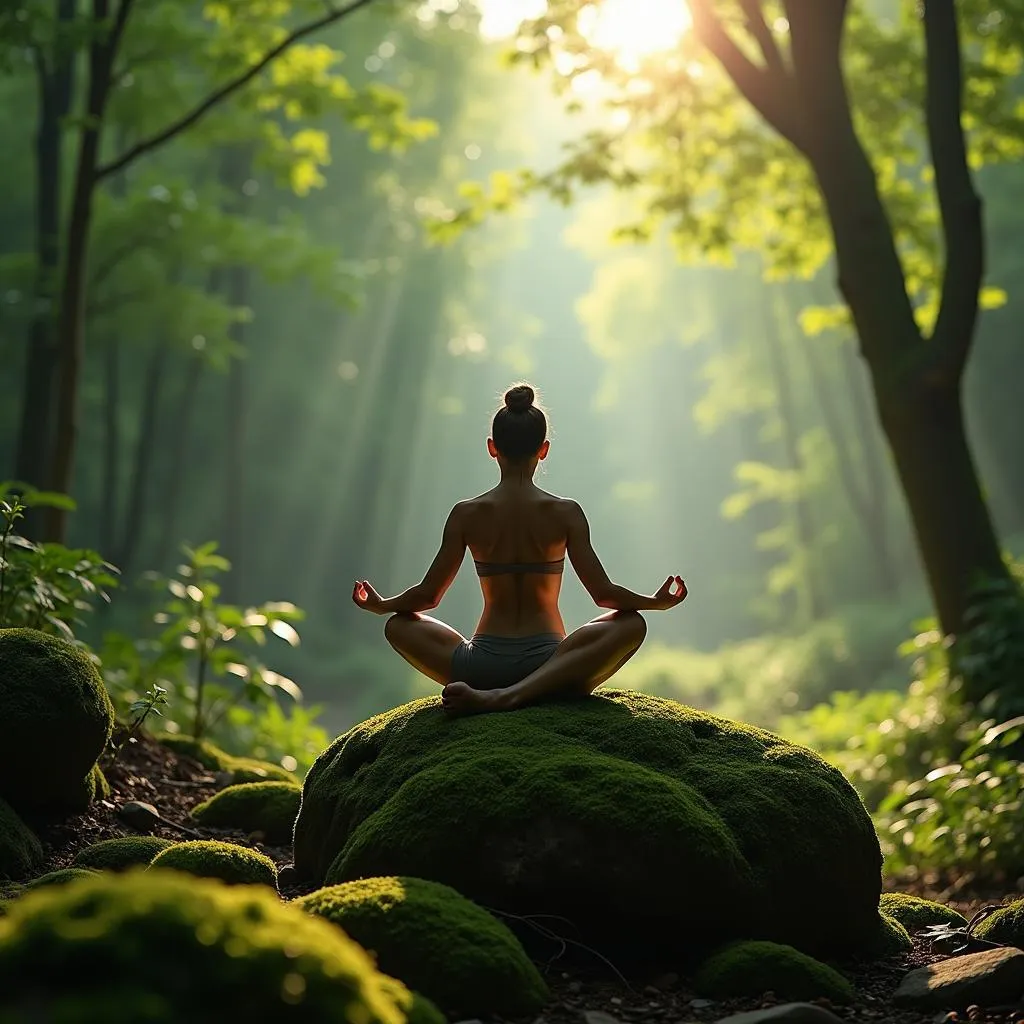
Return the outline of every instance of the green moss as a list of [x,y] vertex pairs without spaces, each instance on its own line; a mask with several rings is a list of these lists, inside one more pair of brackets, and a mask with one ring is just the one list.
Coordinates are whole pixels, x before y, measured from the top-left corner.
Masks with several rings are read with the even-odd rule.
[[147,866],[158,853],[174,844],[171,840],[145,835],[139,835],[101,841],[79,851],[73,861],[73,867],[110,871],[123,871],[135,866]]
[[809,950],[860,951],[875,938],[882,855],[869,817],[852,786],[819,756],[768,733],[649,695],[605,690],[593,697],[527,708],[513,713],[449,720],[435,697],[424,699],[368,720],[335,741],[317,760],[306,778],[295,833],[295,867],[301,879],[319,885],[384,874],[425,878],[449,884],[482,905],[522,914],[551,913],[573,920],[581,940],[602,949],[628,947],[643,955],[637,936],[661,952],[690,948],[696,936],[706,950],[729,939],[757,935]]
[[29,891],[52,886],[66,885],[84,878],[93,877],[97,872],[80,868],[71,867],[50,872],[25,882],[25,891]]
[[953,927],[965,927],[968,921],[956,911],[935,902],[907,894],[892,892],[882,894],[879,907],[880,911],[892,918],[904,927],[910,934],[929,926],[947,924]]
[[295,902],[304,909],[332,921],[376,956],[380,968],[452,1013],[464,1016],[495,1014],[514,1017],[537,1012],[548,998],[547,986],[513,934],[492,915],[448,886],[415,878],[368,878],[322,889]]
[[277,1024],[404,1024],[405,1015],[398,1007],[395,992],[374,967],[368,955],[338,929],[284,904],[266,889],[231,887],[212,881],[186,878],[167,872],[134,871],[123,875],[102,875],[65,887],[32,893],[18,900],[0,922],[0,991],[4,992],[3,1024],[35,1024],[39,1021],[169,1024],[221,1024],[226,1020],[273,1021]]
[[268,857],[256,851],[230,843],[207,840],[198,840],[174,844],[157,854],[150,864],[150,869],[167,869],[219,880],[233,884],[264,884],[276,889],[277,879],[276,865]]
[[114,721],[113,710],[96,667],[84,651],[63,640],[33,629],[0,629],[0,795],[19,811],[34,810],[73,812],[85,810],[95,791],[94,767],[109,741]]
[[845,1003],[852,1000],[854,993],[852,984],[835,970],[789,946],[765,941],[739,941],[718,950],[701,965],[693,980],[695,990],[702,995],[717,999],[761,995],[769,990],[785,1000],[809,1000],[824,997],[834,1002]]
[[230,786],[194,808],[192,814],[196,821],[207,827],[237,829],[247,832],[262,832],[270,844],[290,844],[295,820],[298,814],[301,797],[301,786],[287,782],[271,781]]
[[909,951],[914,947],[907,929],[894,918],[883,912],[879,914],[879,920],[873,941],[870,945],[868,951],[879,958],[886,958],[899,955]]
[[40,841],[5,800],[0,799],[0,878],[15,879],[22,878],[30,874],[42,864],[44,854]]
[[446,1024],[446,1018],[431,1001],[419,993],[411,991],[399,981],[387,975],[382,975],[382,982],[386,992],[397,1007],[404,1015],[408,1024]]
[[19,883],[11,882],[0,882],[0,899],[9,900],[15,898],[24,892],[25,886]]
[[1024,949],[1024,899],[1006,905],[976,925],[973,934],[979,938]]
[[231,772],[234,783],[251,783],[267,781],[283,781],[298,784],[298,777],[277,764],[229,754],[207,740],[197,740],[191,737],[161,733],[157,738],[161,744],[176,752],[195,760],[208,770]]

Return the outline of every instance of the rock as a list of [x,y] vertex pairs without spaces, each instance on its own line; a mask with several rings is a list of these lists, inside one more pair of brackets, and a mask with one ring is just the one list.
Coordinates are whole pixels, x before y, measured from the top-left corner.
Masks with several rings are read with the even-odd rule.
[[63,640],[29,628],[0,629],[0,796],[19,812],[73,813],[85,810],[95,795],[99,780],[93,771],[109,740],[115,716],[98,670],[84,651]]
[[482,904],[515,913],[557,914],[573,921],[581,941],[609,953],[625,945],[638,954],[637,937],[659,953],[691,950],[695,939],[710,948],[729,938],[758,935],[812,951],[861,951],[877,934],[881,855],[872,824],[857,794],[840,773],[811,751],[787,743],[776,736],[653,696],[608,690],[588,698],[526,708],[513,713],[449,720],[435,697],[416,701],[355,727],[325,750],[308,774],[295,833],[295,865],[301,880],[316,884],[379,875],[401,875],[440,880]]
[[0,991],[4,992],[3,1024],[36,1024],[43,1020],[187,1022],[205,1024],[230,1020],[330,1024],[443,1024],[438,1011],[426,1016],[403,985],[378,973],[369,955],[336,928],[281,902],[268,890],[232,888],[217,882],[138,870],[124,875],[102,875],[61,888],[26,895],[11,905],[0,934]]
[[968,922],[959,912],[938,903],[908,894],[892,892],[882,894],[879,906],[879,911],[896,921],[911,934],[933,925],[947,924],[954,928],[965,927]]
[[913,947],[913,943],[907,930],[897,921],[882,911],[879,916],[874,939],[870,945],[868,952],[880,958],[887,958],[897,956],[910,951]]
[[360,945],[373,952],[380,969],[426,997],[452,1015],[497,1015],[516,1018],[537,1012],[549,997],[547,986],[512,932],[492,915],[447,886],[419,879],[390,877],[364,879],[322,889],[295,901],[295,906],[333,922]]
[[841,1019],[826,1009],[810,1003],[798,1002],[784,1004],[737,1014],[720,1019],[716,1024],[842,1024]]
[[617,1018],[603,1011],[583,1011],[582,1016],[583,1020],[583,1024],[622,1024]]
[[893,997],[896,1005],[926,1009],[964,1009],[972,1003],[988,1006],[1015,1002],[1024,997],[1024,952],[1013,948],[999,948],[956,957],[911,971],[902,980]]
[[80,868],[66,868],[44,874],[25,883],[25,891],[65,885],[87,878],[94,877],[97,872]]
[[123,871],[136,866],[147,866],[156,855],[173,844],[171,840],[147,835],[142,835],[106,840],[84,848],[77,853],[72,863],[74,867],[106,871]]
[[703,998],[694,998],[696,999],[691,999],[689,1005],[694,1009],[705,1009],[715,1004],[715,1000]]
[[273,861],[264,855],[235,844],[209,840],[200,840],[173,844],[156,855],[149,865],[149,870],[172,870],[207,878],[217,879],[228,884],[261,884],[277,889],[277,872]]
[[231,785],[194,808],[191,813],[192,817],[204,827],[236,829],[249,833],[261,833],[264,841],[277,845],[290,844],[301,798],[301,787],[294,783],[278,781]]
[[271,781],[282,781],[298,784],[298,778],[291,772],[278,765],[260,760],[232,755],[222,750],[207,740],[197,740],[192,737],[164,733],[155,737],[162,745],[181,755],[191,758],[209,771],[226,773],[222,777],[235,784]]
[[980,922],[973,931],[975,937],[1024,950],[1024,898],[1002,907]]
[[0,878],[11,879],[22,878],[32,873],[44,862],[44,851],[38,838],[4,800],[0,799]]
[[760,996],[769,992],[784,999],[807,1000],[822,997],[844,1003],[852,1001],[854,991],[850,982],[836,971],[789,946],[763,941],[738,941],[721,948],[701,964],[693,979],[693,987],[700,994],[721,999],[748,996]]
[[141,801],[128,801],[118,809],[117,816],[128,826],[141,832],[150,832],[164,821],[154,805]]

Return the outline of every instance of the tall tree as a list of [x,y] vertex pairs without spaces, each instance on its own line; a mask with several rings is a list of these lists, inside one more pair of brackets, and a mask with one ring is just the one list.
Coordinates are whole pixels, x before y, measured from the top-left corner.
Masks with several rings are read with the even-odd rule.
[[[518,58],[539,63],[559,50],[571,52],[573,76],[600,69],[609,83],[623,86],[612,101],[621,113],[615,129],[589,131],[554,173],[525,179],[567,200],[579,184],[603,181],[638,190],[648,199],[649,216],[629,233],[644,238],[667,217],[683,250],[724,250],[734,244],[762,246],[781,271],[817,269],[834,249],[838,289],[855,328],[872,383],[876,407],[892,453],[941,626],[948,635],[961,633],[978,579],[1009,579],[965,434],[960,388],[978,317],[984,270],[982,206],[974,184],[964,122],[971,124],[975,160],[996,160],[1020,152],[1024,128],[1010,93],[1010,73],[1019,70],[1024,29],[1024,3],[1012,0],[997,13],[975,0],[961,3],[960,23],[954,0],[927,0],[902,15],[891,24],[844,0],[785,0],[779,7],[763,0],[690,0],[695,29],[674,54],[648,61],[639,71],[620,68],[582,34],[577,18],[583,2],[558,0],[544,17],[523,25]],[[962,30],[969,32],[970,50],[963,48]]]

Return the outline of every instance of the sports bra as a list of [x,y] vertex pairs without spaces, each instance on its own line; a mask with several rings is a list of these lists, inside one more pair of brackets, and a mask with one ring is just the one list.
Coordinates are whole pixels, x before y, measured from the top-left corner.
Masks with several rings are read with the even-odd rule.
[[564,558],[546,562],[503,563],[474,561],[478,576],[485,577],[506,574],[521,574],[530,573],[553,574],[562,574],[564,570]]

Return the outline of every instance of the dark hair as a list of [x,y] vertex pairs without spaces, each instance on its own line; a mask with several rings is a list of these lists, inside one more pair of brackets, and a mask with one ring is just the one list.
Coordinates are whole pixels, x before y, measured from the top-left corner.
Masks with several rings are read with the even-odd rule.
[[513,462],[525,460],[537,454],[547,437],[547,421],[544,411],[535,404],[535,391],[529,383],[521,382],[508,389],[504,395],[504,405],[498,409],[493,419],[491,433],[499,454]]

